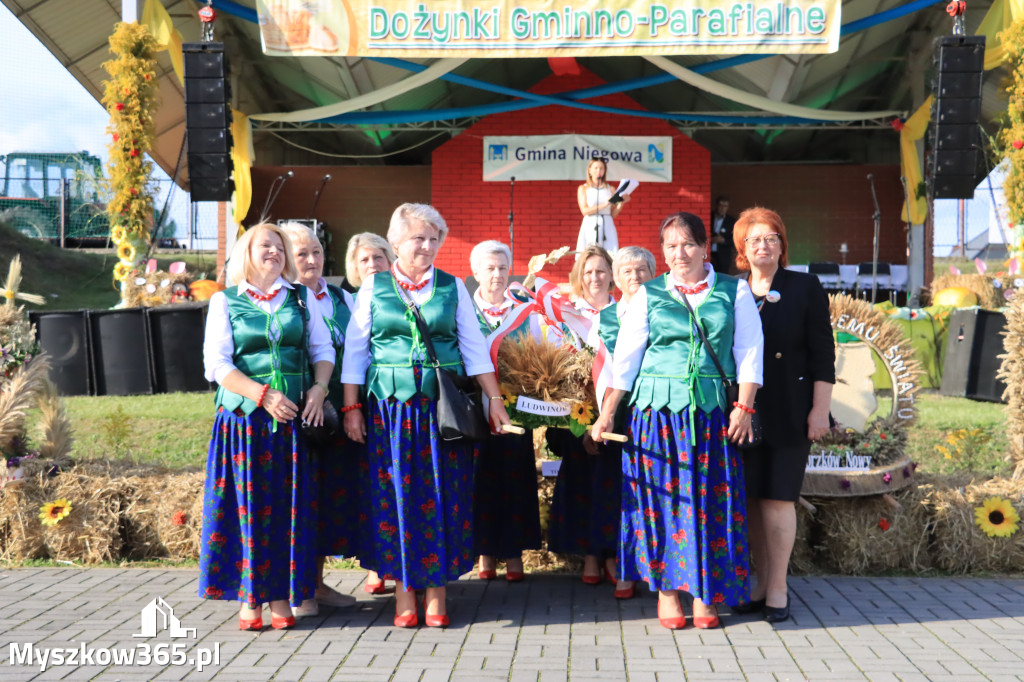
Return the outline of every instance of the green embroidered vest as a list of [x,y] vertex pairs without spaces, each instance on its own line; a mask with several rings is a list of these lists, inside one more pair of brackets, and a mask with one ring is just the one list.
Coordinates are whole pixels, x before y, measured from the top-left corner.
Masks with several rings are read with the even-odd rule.
[[[725,397],[720,375],[695,330],[690,315],[681,300],[681,295],[674,289],[670,292],[666,290],[666,274],[645,283],[649,324],[648,344],[629,403],[639,408],[650,407],[656,411],[666,407],[676,414],[691,405],[709,414],[716,406],[725,409]],[[714,285],[695,312],[728,377],[735,380],[736,370],[732,350],[734,330],[734,305],[738,281],[735,277],[716,273]]]
[[330,332],[333,345],[336,351],[335,364],[329,384],[329,393],[327,399],[336,407],[344,406],[343,388],[340,380],[344,347],[345,334],[351,315],[351,311],[345,301],[344,295],[341,289],[332,285],[327,285],[327,290],[333,303],[334,312],[332,317],[323,317]]
[[[408,309],[390,271],[374,275],[374,288],[371,306],[372,324],[370,338],[371,363],[367,373],[367,392],[382,400],[393,396],[404,403],[420,391],[430,399],[437,399],[437,380],[419,333],[414,315]],[[420,311],[430,330],[432,343],[440,365],[460,375],[465,374],[462,358],[458,346],[456,312],[458,304],[458,294],[455,277],[435,268],[430,297],[420,306]],[[422,374],[419,388],[416,381],[414,367],[421,368]]]
[[620,327],[620,321],[617,313],[619,306],[623,304],[619,301],[602,309],[599,314],[599,322],[598,335],[610,355],[614,353],[615,346]]
[[[273,314],[268,314],[259,308],[247,294],[239,294],[237,286],[224,290],[234,344],[233,362],[236,368],[248,377],[285,393],[292,402],[298,403],[310,380],[303,315],[298,303],[301,296],[304,304],[305,287],[296,284],[294,289],[285,289],[288,298]],[[240,408],[246,416],[256,409],[256,402],[219,386],[215,398],[215,404],[229,410]],[[268,333],[272,326],[281,331],[276,345],[279,352],[279,366],[275,369],[273,346]]]

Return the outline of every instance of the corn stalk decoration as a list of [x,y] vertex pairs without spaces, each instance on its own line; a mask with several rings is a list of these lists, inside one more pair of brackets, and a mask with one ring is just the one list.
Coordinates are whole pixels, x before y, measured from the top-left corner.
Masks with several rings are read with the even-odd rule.
[[111,77],[104,84],[104,95],[102,101],[110,116],[108,149],[109,155],[108,169],[112,196],[107,207],[111,229],[111,238],[116,246],[119,261],[115,266],[113,276],[115,287],[124,291],[123,283],[145,256],[149,246],[153,212],[153,200],[150,184],[153,163],[145,157],[152,149],[155,138],[154,113],[157,104],[156,57],[157,43],[147,28],[135,23],[118,23],[109,40],[110,50],[115,57],[102,65]]
[[1004,182],[1004,186],[1009,216],[1010,240],[1007,246],[1010,260],[1008,264],[1011,274],[1021,273],[1024,269],[1024,19],[1014,22],[999,36],[1007,54],[1007,64],[1012,72],[1008,89],[1009,102],[1006,120],[999,133],[999,142],[1005,156],[1009,162],[1009,168]]

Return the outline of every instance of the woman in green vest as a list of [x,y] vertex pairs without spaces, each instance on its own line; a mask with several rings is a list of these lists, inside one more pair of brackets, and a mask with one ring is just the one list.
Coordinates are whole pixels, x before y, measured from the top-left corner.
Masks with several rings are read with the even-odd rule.
[[[622,319],[633,297],[645,282],[653,278],[657,266],[653,254],[645,248],[629,245],[617,251],[613,259],[612,266],[614,282],[622,293],[620,300],[614,305],[602,309],[588,337],[588,345],[596,348],[598,338],[605,345],[610,358],[614,353],[615,345]],[[609,466],[621,469],[622,445],[617,443],[598,445],[587,435],[584,439],[584,445],[591,454],[609,461]],[[635,581],[623,580],[620,575],[613,596],[619,599],[631,599],[635,594]],[[615,433],[625,433],[627,412],[621,404],[614,423]],[[597,385],[599,404],[607,386]]]
[[[669,272],[642,285],[622,320],[613,361],[612,390],[606,392],[600,416],[591,429],[595,439],[610,429],[620,401],[628,394],[631,411],[627,434],[631,439],[623,457],[622,514],[619,555],[622,579],[643,580],[659,592],[658,615],[661,626],[677,630],[687,624],[678,595],[680,590],[693,595],[693,623],[698,629],[719,627],[718,604],[745,602],[749,593],[743,465],[734,443],[750,438],[754,396],[762,381],[763,339],[757,309],[747,283],[716,272],[707,262],[707,235],[702,220],[689,212],[666,217],[661,226],[661,244]],[[722,378],[696,330],[700,324],[727,377],[739,384],[739,400],[727,405]]]
[[[546,436],[548,445],[553,453],[562,459],[552,498],[548,528],[548,549],[553,552],[584,555],[582,582],[596,586],[606,579],[615,583],[615,559],[618,542],[619,506],[618,490],[621,484],[621,470],[619,460],[608,457],[596,457],[586,451],[583,436],[576,437],[567,429],[548,428]],[[591,244],[580,253],[570,273],[575,307],[586,317],[596,320],[604,309],[614,308],[612,258],[604,248]]]
[[313,464],[295,419],[319,424],[336,353],[322,317],[308,314],[316,300],[306,287],[289,283],[295,272],[286,238],[276,225],[262,224],[252,227],[237,240],[228,265],[228,281],[239,283],[211,297],[204,341],[204,360],[207,379],[220,384],[215,398],[217,408],[207,462],[200,556],[200,597],[242,601],[238,626],[244,630],[262,630],[262,604],[269,602],[274,629],[293,627],[295,620],[290,607],[313,596],[316,582],[315,491]]
[[[390,270],[369,276],[358,291],[347,330],[343,364],[345,431],[351,440],[367,443],[372,482],[367,510],[374,533],[371,547],[361,547],[360,562],[384,578],[396,580],[396,627],[415,627],[418,623],[415,589],[425,589],[425,621],[428,626],[447,627],[445,584],[472,569],[473,471],[474,443],[440,441],[436,423],[437,379],[410,307],[416,305],[426,322],[439,364],[460,375],[476,376],[487,400],[490,422],[496,431],[509,422],[470,296],[461,280],[432,266],[449,230],[444,220],[432,206],[405,203],[394,211],[387,235],[398,257]],[[360,402],[360,392],[365,384],[366,406]]]
[[[320,604],[336,607],[350,607],[356,602],[353,596],[341,593],[325,584],[322,578],[326,556],[355,556],[357,544],[358,484],[356,477],[363,449],[347,441],[343,433],[339,431],[332,446],[327,448],[313,448],[318,505],[317,540],[317,579],[314,597],[306,600],[295,610],[296,617],[318,616]],[[288,238],[297,273],[296,281],[314,294],[317,304],[310,309],[311,314],[321,317],[328,328],[335,351],[335,363],[329,386],[328,400],[333,405],[342,405],[342,387],[339,381],[345,331],[350,315],[351,295],[323,279],[325,257],[323,248],[315,232],[301,223],[293,222],[281,226]]]

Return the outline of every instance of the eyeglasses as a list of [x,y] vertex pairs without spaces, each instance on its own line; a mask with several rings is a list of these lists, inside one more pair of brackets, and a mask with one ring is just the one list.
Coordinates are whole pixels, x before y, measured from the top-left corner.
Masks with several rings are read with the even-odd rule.
[[764,243],[764,245],[773,247],[777,246],[782,242],[778,234],[770,234],[763,237],[749,237],[744,240],[746,244],[756,247]]

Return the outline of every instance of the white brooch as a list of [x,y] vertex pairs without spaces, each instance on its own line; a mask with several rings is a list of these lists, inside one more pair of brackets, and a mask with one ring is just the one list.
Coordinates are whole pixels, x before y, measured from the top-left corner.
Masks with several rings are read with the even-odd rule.
[[781,294],[775,290],[771,290],[767,293],[766,298],[767,302],[772,303],[777,303],[781,298]]

